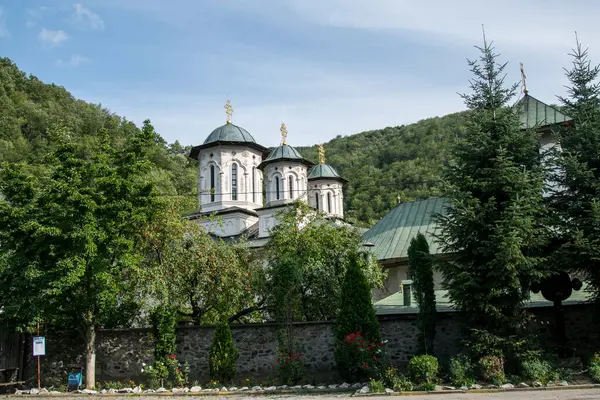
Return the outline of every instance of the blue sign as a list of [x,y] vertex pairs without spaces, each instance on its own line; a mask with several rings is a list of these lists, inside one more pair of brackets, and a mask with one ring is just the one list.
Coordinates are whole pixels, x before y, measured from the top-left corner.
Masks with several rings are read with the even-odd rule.
[[68,374],[68,385],[71,386],[78,387],[82,385],[82,373],[80,372],[73,372]]
[[45,356],[45,337],[39,336],[35,337],[33,337],[33,356]]

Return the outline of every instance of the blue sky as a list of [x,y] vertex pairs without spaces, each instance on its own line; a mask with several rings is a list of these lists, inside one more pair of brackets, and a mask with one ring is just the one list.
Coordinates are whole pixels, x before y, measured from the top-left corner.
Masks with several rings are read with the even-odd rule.
[[199,145],[214,128],[225,122],[224,103],[230,98],[235,110],[233,122],[249,130],[258,142],[269,147],[279,143],[279,125],[284,120],[289,130],[288,142],[293,145],[316,144],[340,135],[404,124],[465,109],[457,92],[468,91],[469,72],[465,59],[478,56],[473,46],[481,43],[481,24],[485,24],[487,38],[494,41],[501,61],[508,61],[508,80],[519,80],[519,62],[524,62],[531,94],[547,102],[555,102],[555,95],[564,93],[563,67],[569,67],[575,29],[595,61],[600,62],[599,24],[600,2],[589,0],[474,1],[331,0],[0,0],[0,56],[10,57],[23,70],[45,81],[64,86],[76,97],[102,105],[138,123],[148,117],[166,140]]

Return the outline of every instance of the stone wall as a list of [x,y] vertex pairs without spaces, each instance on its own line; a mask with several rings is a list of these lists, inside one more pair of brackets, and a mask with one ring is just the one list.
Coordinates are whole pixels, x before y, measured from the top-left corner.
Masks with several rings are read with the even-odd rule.
[[[142,363],[152,363],[153,346],[149,329],[130,329],[126,330],[99,330],[97,340],[97,381],[132,379],[140,381]],[[259,376],[263,379],[275,375],[277,333],[275,324],[258,324],[254,325],[234,325],[231,330],[240,356],[238,362],[238,378]],[[296,323],[294,329],[309,375],[319,379],[336,379],[333,351],[333,323]],[[381,321],[382,340],[387,340],[386,355],[389,362],[403,368],[415,352],[417,339],[416,314],[390,315]],[[47,333],[47,356],[42,359],[43,378],[66,381],[65,374],[70,364],[84,366],[83,346],[81,338],[72,333]],[[213,327],[183,326],[178,329],[177,343],[179,359],[190,362],[192,380],[205,381],[208,377],[208,356],[213,334]],[[447,359],[458,352],[462,335],[462,327],[456,320],[456,313],[439,313],[434,353],[441,359]],[[567,334],[572,344],[582,350],[582,346],[589,343],[595,336],[590,308],[582,306],[566,307]],[[553,308],[536,309],[536,329],[543,335],[549,335],[552,330]],[[35,377],[35,361],[30,357],[28,365],[28,377]]]

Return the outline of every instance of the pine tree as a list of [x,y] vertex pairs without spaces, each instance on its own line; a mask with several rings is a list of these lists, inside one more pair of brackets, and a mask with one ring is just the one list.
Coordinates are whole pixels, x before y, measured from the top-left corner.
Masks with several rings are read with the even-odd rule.
[[583,272],[595,292],[597,300],[600,293],[600,206],[597,201],[600,197],[600,83],[598,79],[600,72],[600,65],[592,66],[588,56],[588,50],[583,48],[578,39],[576,47],[571,54],[573,61],[571,70],[565,70],[570,85],[567,89],[568,97],[559,97],[567,115],[573,118],[573,124],[562,129],[560,133],[560,143],[561,151],[557,159],[558,172],[554,178],[559,184],[551,199],[552,206],[557,211],[555,223],[558,229],[561,245],[555,255],[557,263],[570,266],[574,271]]
[[220,383],[227,383],[231,381],[235,375],[236,371],[236,365],[238,357],[238,352],[233,340],[231,329],[226,319],[222,319],[216,327],[209,357],[209,366],[211,379],[215,380]]
[[528,298],[528,285],[544,276],[541,259],[535,255],[547,238],[541,219],[544,214],[543,203],[543,176],[540,164],[538,135],[534,132],[521,130],[519,115],[522,109],[517,105],[508,105],[516,93],[517,85],[506,86],[504,72],[506,64],[498,64],[492,45],[484,39],[484,47],[478,47],[481,54],[478,60],[468,62],[474,76],[470,82],[472,93],[461,95],[470,111],[467,130],[452,150],[452,161],[444,174],[448,183],[447,196],[451,202],[445,213],[435,216],[442,232],[437,236],[445,252],[456,255],[451,261],[439,264],[450,299],[461,313],[472,333],[469,344],[476,355],[499,353],[506,355],[512,352],[512,338],[524,325],[527,316],[522,311],[523,302]]
[[336,341],[335,348],[335,356],[338,369],[343,378],[355,379],[356,363],[359,358],[357,354],[350,354],[348,349],[344,342],[347,335],[359,332],[364,340],[379,343],[381,339],[380,328],[372,302],[371,286],[362,270],[362,267],[357,254],[351,256],[342,286],[340,311],[336,320],[335,337]]
[[436,330],[436,306],[433,275],[433,261],[430,254],[429,246],[425,237],[420,231],[415,238],[411,239],[411,243],[408,250],[409,274],[409,278],[413,281],[412,285],[417,304],[419,308],[418,322],[419,328],[419,344],[418,353],[432,354],[434,350],[434,342]]

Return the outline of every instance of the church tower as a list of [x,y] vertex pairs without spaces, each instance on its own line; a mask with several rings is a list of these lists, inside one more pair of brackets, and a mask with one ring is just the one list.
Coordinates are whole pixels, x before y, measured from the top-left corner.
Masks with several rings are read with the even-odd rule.
[[214,129],[201,145],[192,148],[190,157],[199,160],[199,166],[198,175],[200,214],[215,214],[223,216],[223,224],[219,229],[212,225],[206,228],[220,236],[232,236],[237,235],[259,220],[254,210],[263,205],[262,187],[263,183],[263,174],[259,167],[267,150],[264,146],[259,145],[248,131],[232,123],[231,118],[234,111],[229,100],[225,106],[227,118],[225,124]]
[[319,163],[311,168],[308,177],[308,183],[309,187],[308,194],[308,204],[324,213],[329,217],[344,218],[343,193],[343,185],[348,181],[341,177],[333,167],[325,163],[325,150],[323,145],[319,145]]
[[272,150],[259,166],[263,173],[265,181],[266,199],[266,206],[257,210],[260,218],[259,231],[259,237],[269,236],[269,232],[276,223],[275,216],[282,208],[299,200],[307,203],[308,177],[308,169],[314,164],[306,159],[294,148],[287,144],[288,131],[286,125],[282,123],[280,129],[282,138],[281,145]]

